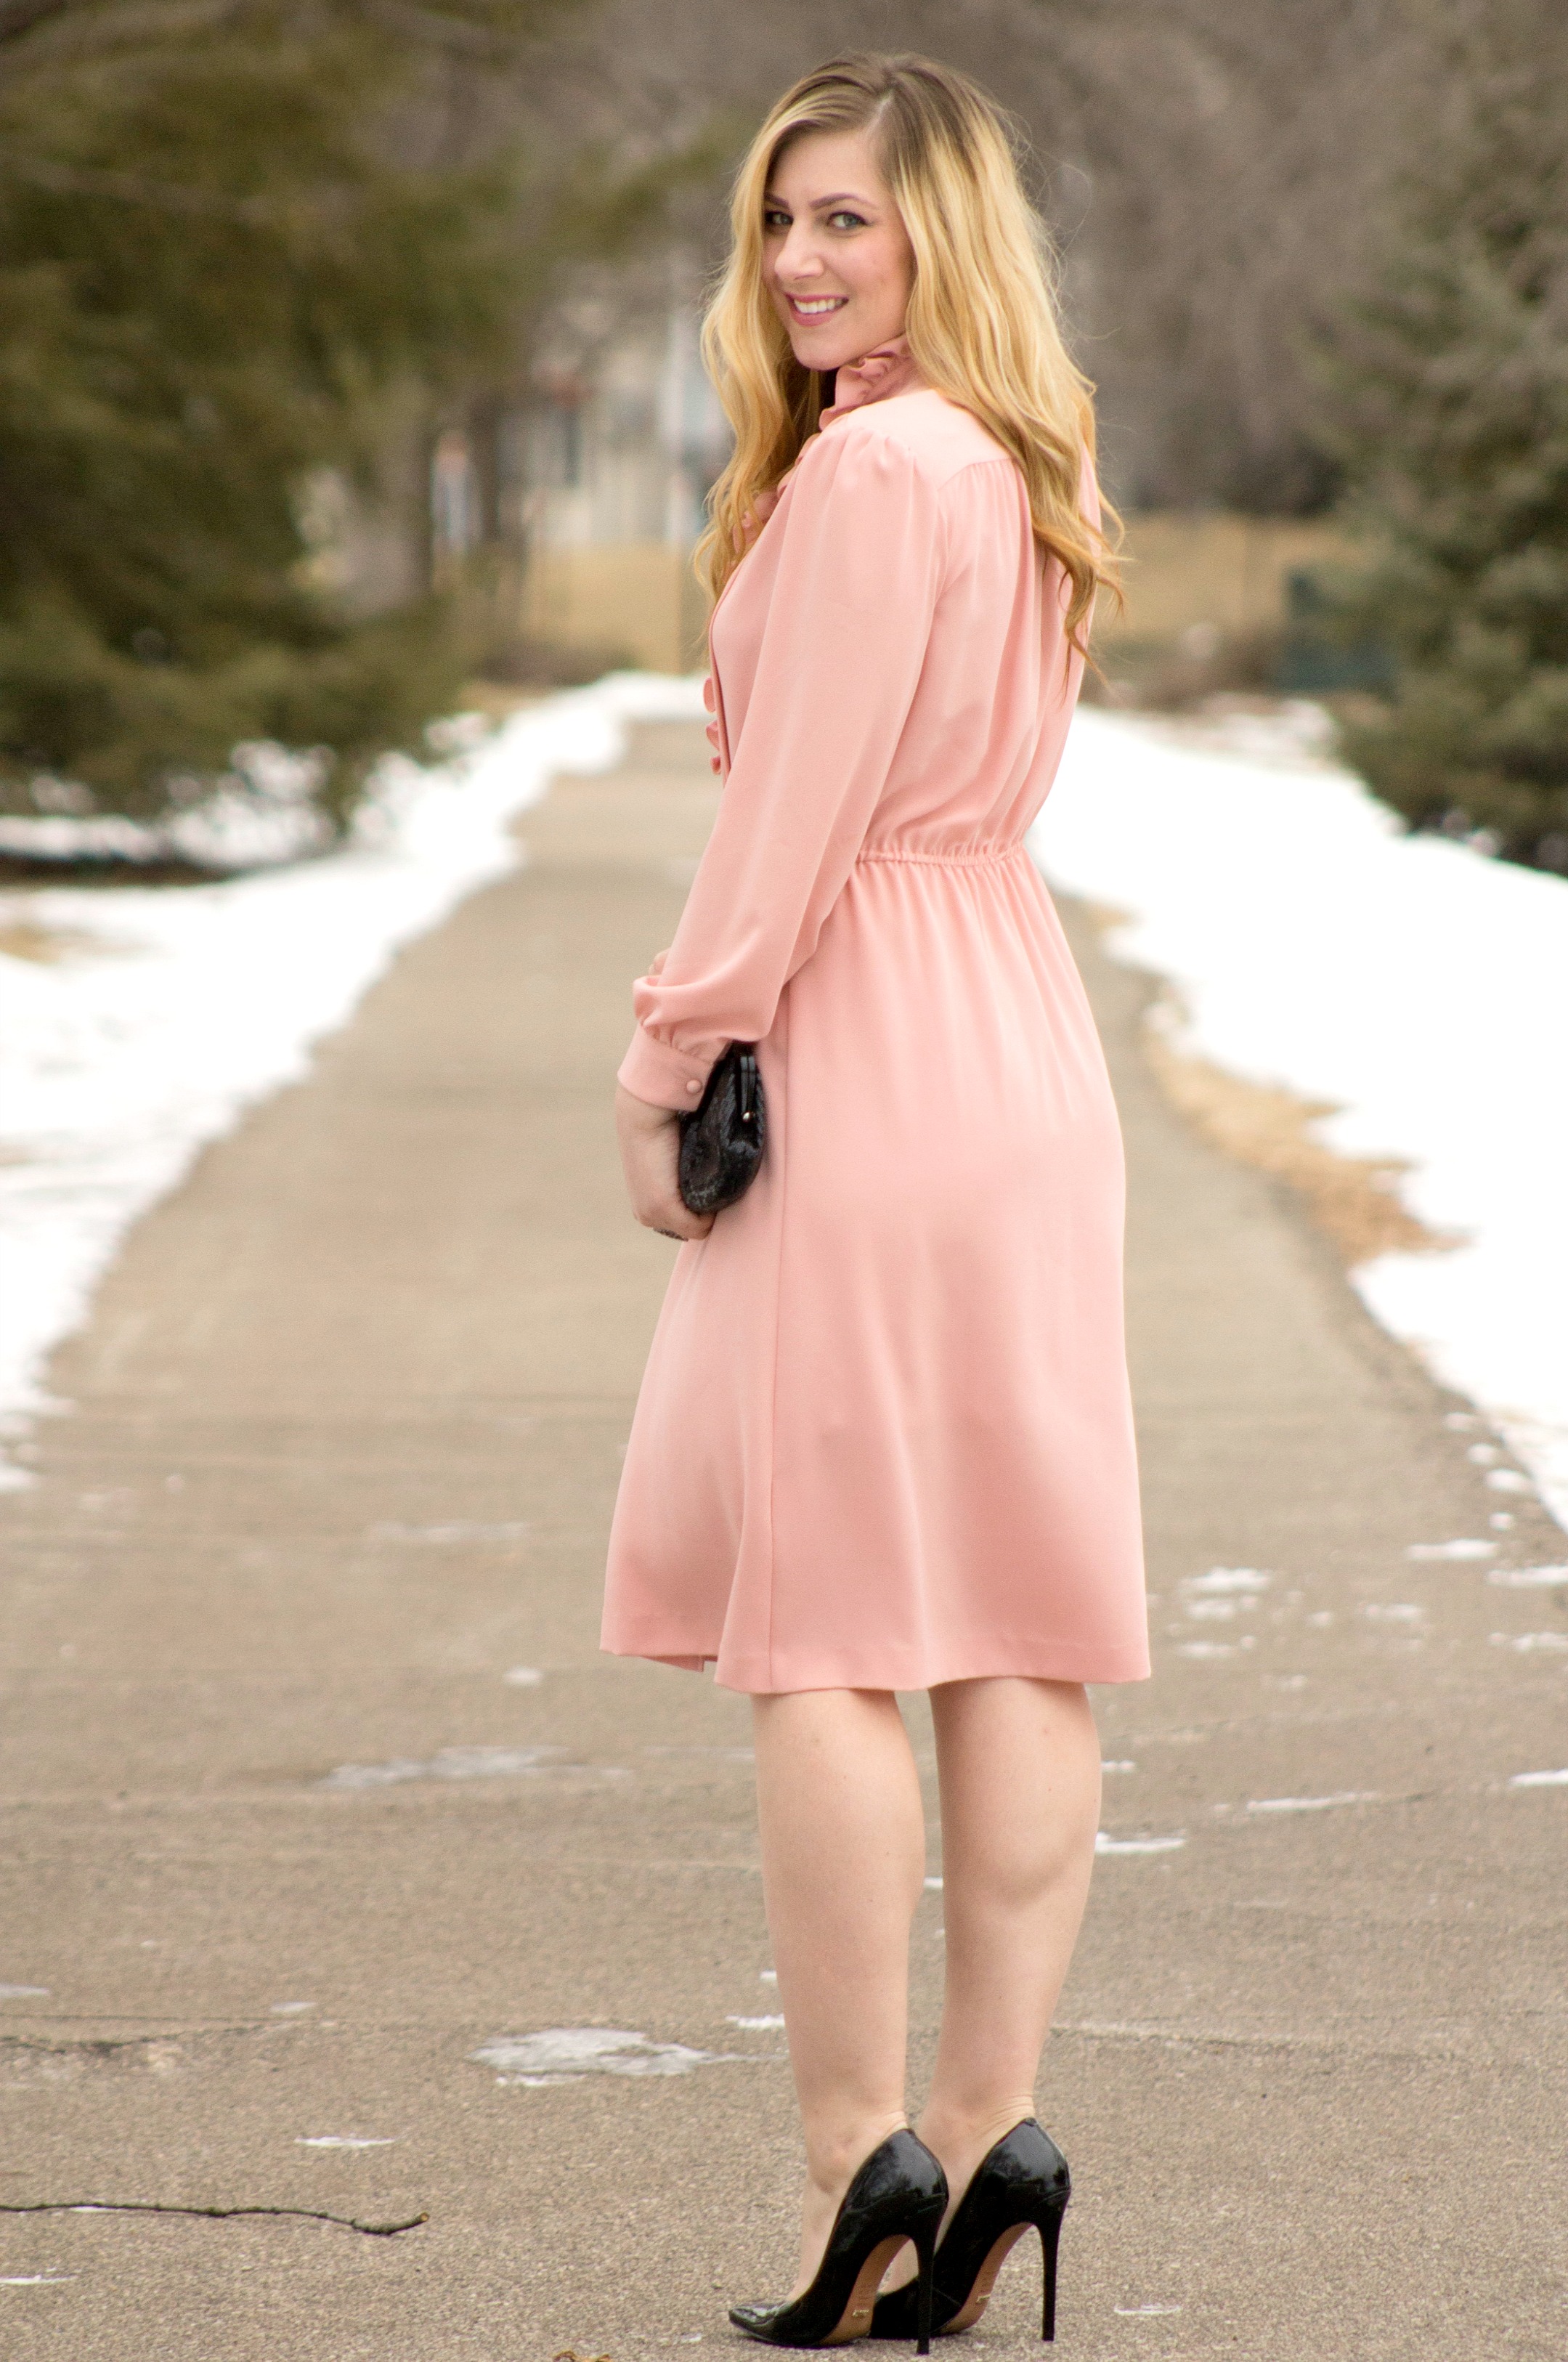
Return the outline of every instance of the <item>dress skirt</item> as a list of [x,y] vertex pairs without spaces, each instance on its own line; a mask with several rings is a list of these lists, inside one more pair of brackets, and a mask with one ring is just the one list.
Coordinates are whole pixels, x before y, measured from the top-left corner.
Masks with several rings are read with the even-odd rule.
[[[839,778],[807,795],[809,749],[777,789],[771,744],[757,795],[745,805],[731,676],[749,683],[745,731],[766,722],[764,664],[735,626],[724,671],[726,603],[713,632],[721,684],[717,735],[729,774],[716,834],[664,971],[637,988],[642,1024],[622,1075],[630,1088],[669,1107],[689,1105],[723,1040],[756,1038],[769,1120],[767,1155],[753,1188],[678,1257],[635,1410],[611,1540],[603,1632],[605,1648],[696,1669],[713,1661],[721,1683],[752,1694],[839,1686],[911,1690],[982,1675],[1120,1683],[1148,1672],[1134,1443],[1122,1336],[1123,1153],[1100,1043],[1055,911],[1021,841],[1066,732],[1059,689],[1037,678],[1010,762],[967,766],[952,790],[932,777],[921,697],[933,689],[929,618],[913,680],[879,743],[869,727],[861,798]],[[977,530],[992,538],[1018,503],[983,436],[988,477]],[[740,615],[756,642],[778,624],[779,585],[756,568],[763,614]],[[1049,668],[1051,586],[1037,591],[1038,675]],[[930,595],[935,611],[951,579],[951,532]],[[777,900],[787,905],[775,955],[765,941]],[[757,568],[778,513],[740,573]]]

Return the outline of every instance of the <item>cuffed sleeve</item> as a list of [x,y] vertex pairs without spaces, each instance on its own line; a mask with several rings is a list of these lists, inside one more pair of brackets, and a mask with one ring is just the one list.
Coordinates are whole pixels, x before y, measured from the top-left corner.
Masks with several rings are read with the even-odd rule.
[[772,530],[782,533],[754,677],[738,729],[728,711],[730,767],[714,827],[661,974],[639,980],[633,996],[639,1027],[620,1077],[636,1096],[670,1108],[692,1106],[711,1065],[732,1040],[759,1041],[771,1032],[782,989],[811,955],[859,852],[889,774],[922,670],[942,575],[940,494],[911,451],[865,412],[835,424],[807,447]]
[[652,1104],[685,1112],[697,1107],[716,1052],[710,1056],[680,1050],[639,1024],[616,1077],[630,1094]]

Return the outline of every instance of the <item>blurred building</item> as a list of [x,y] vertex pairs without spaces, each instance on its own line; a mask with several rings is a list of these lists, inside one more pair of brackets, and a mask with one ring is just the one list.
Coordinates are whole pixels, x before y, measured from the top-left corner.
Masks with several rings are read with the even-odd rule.
[[[523,463],[526,557],[521,622],[530,640],[668,671],[701,664],[707,603],[691,573],[690,552],[703,524],[703,502],[729,451],[729,427],[700,361],[695,311],[679,307],[655,330],[644,326],[607,338],[587,361],[547,365],[538,372],[539,399],[527,416]],[[1325,521],[1212,513],[1142,513],[1128,519],[1125,613],[1104,602],[1097,629],[1107,666],[1135,691],[1205,684],[1268,687],[1289,629],[1292,582],[1343,555],[1342,537]]]
[[[367,497],[330,470],[311,480],[301,499],[310,579],[359,613],[397,606],[426,587],[473,586],[489,606],[489,674],[531,684],[630,665],[672,673],[701,666],[708,602],[691,569],[707,497],[730,449],[729,427],[701,364],[695,304],[679,299],[621,315],[602,296],[563,315],[524,392],[472,406],[433,434],[411,422],[391,437],[381,495]],[[1342,663],[1301,625],[1317,579],[1348,554],[1342,532],[1331,520],[1175,511],[1134,513],[1126,518],[1123,612],[1102,599],[1096,623],[1096,648],[1112,683],[1138,701],[1180,701],[1216,690],[1313,690],[1339,685]]]
[[1228,511],[1162,511],[1127,514],[1121,552],[1124,606],[1119,613],[1110,600],[1100,601],[1095,624],[1095,650],[1110,680],[1140,702],[1180,702],[1213,690],[1315,691],[1360,680],[1355,670],[1342,679],[1342,663],[1322,648],[1303,621],[1318,580],[1348,559],[1352,548],[1342,527],[1332,519],[1257,515]]
[[727,458],[730,430],[701,361],[695,313],[679,305],[659,324],[635,324],[601,342],[589,359],[546,361],[536,374],[539,395],[523,422],[523,573],[521,625],[529,640],[666,671],[685,671],[701,663],[708,604],[692,573],[691,552],[703,525],[705,496]]

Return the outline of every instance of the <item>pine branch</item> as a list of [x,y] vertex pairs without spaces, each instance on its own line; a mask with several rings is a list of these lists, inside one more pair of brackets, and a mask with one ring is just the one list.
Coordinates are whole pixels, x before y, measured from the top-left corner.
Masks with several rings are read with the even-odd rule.
[[[153,0],[142,6],[105,5],[105,0],[0,0],[0,53],[12,49],[20,66],[62,65],[127,50],[155,50],[258,13],[250,0]],[[377,26],[405,42],[492,64],[516,63],[549,18],[566,12],[573,0],[480,0],[478,12],[457,0],[446,6],[438,0],[329,0],[328,13]],[[321,9],[299,6],[293,12],[310,20],[304,30],[319,24]]]
[[115,53],[158,50],[222,28],[244,12],[246,0],[161,0],[144,6],[104,6],[97,0],[0,0],[0,56],[4,56],[7,82],[70,69]]
[[258,227],[282,219],[280,208],[262,198],[236,199],[213,190],[149,180],[138,174],[68,165],[42,157],[29,156],[0,144],[0,171],[58,194],[97,196],[180,215],[217,219]]
[[19,39],[46,18],[58,14],[72,4],[72,0],[0,0],[0,44]]

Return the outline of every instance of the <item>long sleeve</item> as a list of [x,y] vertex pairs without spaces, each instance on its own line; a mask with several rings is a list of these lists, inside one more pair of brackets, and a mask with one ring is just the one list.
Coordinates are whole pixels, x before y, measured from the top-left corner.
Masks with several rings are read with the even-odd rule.
[[773,529],[782,535],[754,678],[734,739],[717,819],[663,971],[634,990],[638,1027],[619,1077],[635,1096],[662,1106],[689,1110],[712,1063],[731,1040],[760,1040],[771,1030],[782,989],[809,957],[850,873],[876,809],[918,684],[942,578],[942,523],[937,488],[908,447],[857,416],[834,425],[808,446]]

